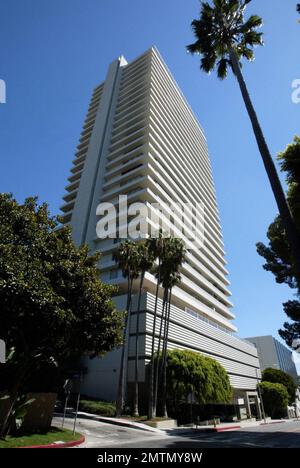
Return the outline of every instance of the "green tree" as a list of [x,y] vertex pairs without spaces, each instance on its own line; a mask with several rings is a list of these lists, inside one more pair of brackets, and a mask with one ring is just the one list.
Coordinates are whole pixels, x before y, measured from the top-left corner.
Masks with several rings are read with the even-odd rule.
[[167,352],[167,382],[168,398],[175,400],[187,400],[188,396],[192,394],[199,404],[218,403],[227,403],[231,401],[232,395],[232,391],[227,373],[223,367],[216,361],[199,353],[191,351],[175,349]]
[[262,382],[280,383],[281,384],[285,386],[288,392],[289,398],[289,404],[291,404],[295,402],[295,397],[297,386],[294,381],[292,377],[288,374],[279,369],[268,368],[263,371],[262,378]]
[[286,416],[287,408],[289,397],[288,391],[285,386],[279,383],[273,383],[265,381],[259,384],[261,390],[264,407],[266,414],[272,418],[281,418]]
[[196,42],[188,46],[188,52],[201,54],[201,69],[208,73],[217,68],[217,74],[220,79],[226,78],[228,73],[228,67],[231,67],[237,79],[252,126],[257,143],[278,208],[283,225],[285,229],[292,254],[293,265],[300,275],[300,235],[297,229],[283,190],[273,161],[249,94],[241,69],[243,57],[251,62],[254,58],[253,46],[263,45],[262,33],[258,31],[262,24],[262,19],[256,15],[252,15],[245,21],[245,9],[251,0],[213,0],[212,6],[207,2],[201,2],[200,19],[192,21],[192,27],[196,38]]
[[71,232],[68,227],[58,228],[58,220],[49,216],[47,204],[38,205],[36,198],[30,198],[20,205],[10,194],[0,194],[0,305],[1,338],[5,340],[8,349],[14,348],[14,359],[16,366],[13,381],[8,389],[11,402],[0,433],[5,434],[6,424],[24,385],[39,361],[50,361],[61,366],[72,356],[78,357],[85,353],[93,357],[109,351],[121,343],[122,314],[116,310],[110,298],[115,289],[100,282],[97,265],[99,260],[99,255],[90,255],[87,246],[77,248],[72,241]]
[[125,314],[125,318],[123,326],[123,344],[121,354],[119,377],[117,397],[116,408],[116,413],[117,417],[121,416],[124,407],[125,399],[125,390],[126,350],[129,339],[129,335],[131,312],[133,281],[139,277],[139,272],[138,252],[136,243],[126,240],[120,244],[120,245],[116,252],[114,253],[113,258],[117,264],[119,269],[121,269],[124,277],[127,278],[127,301]]
[[[285,323],[282,330],[278,332],[290,347],[294,339],[300,338],[300,281],[298,273],[292,260],[292,256],[287,239],[286,232],[280,216],[277,216],[268,229],[267,235],[268,239],[268,245],[261,243],[257,243],[257,252],[267,261],[262,268],[273,273],[277,282],[286,284],[295,291],[295,299],[287,302],[283,304],[284,310],[287,315],[294,323]],[[288,201],[298,228],[300,231],[300,137],[295,137],[293,143],[288,146],[285,151],[279,154],[278,158],[280,162],[281,171],[286,173],[286,180],[288,189],[287,194]]]

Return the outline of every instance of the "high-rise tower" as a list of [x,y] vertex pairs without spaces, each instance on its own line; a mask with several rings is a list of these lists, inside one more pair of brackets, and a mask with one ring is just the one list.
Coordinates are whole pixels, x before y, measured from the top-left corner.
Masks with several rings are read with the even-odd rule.
[[[83,128],[62,208],[64,224],[71,224],[74,239],[78,244],[87,243],[93,251],[98,250],[102,251],[101,268],[101,278],[108,283],[118,285],[120,294],[115,299],[118,306],[123,308],[127,283],[111,257],[121,239],[99,239],[96,234],[96,227],[99,217],[96,213],[98,203],[109,202],[118,207],[119,195],[126,195],[128,204],[143,202],[151,210],[151,203],[158,203],[169,207],[172,203],[189,205],[190,218],[194,224],[196,204],[202,204],[204,211],[204,229],[201,247],[188,250],[186,262],[183,267],[181,284],[173,289],[168,348],[186,348],[199,351],[215,358],[227,369],[234,389],[252,391],[256,388],[258,363],[256,350],[252,345],[235,337],[236,327],[232,322],[234,318],[228,285],[226,265],[215,192],[205,136],[196,118],[155,47],[128,64],[123,56],[111,64],[105,81],[95,88]],[[114,352],[101,360],[91,361],[85,383],[86,393],[106,397],[114,395],[119,365],[118,352]],[[140,322],[140,378],[145,379],[144,369],[150,354],[156,280],[151,274],[146,273],[143,299],[143,310]],[[131,362],[133,358],[135,324],[133,319],[129,345],[129,383],[132,377]],[[175,210],[172,215],[173,225],[180,217],[180,213]],[[153,221],[150,216],[147,220],[150,228]],[[161,220],[166,215],[160,213]]]

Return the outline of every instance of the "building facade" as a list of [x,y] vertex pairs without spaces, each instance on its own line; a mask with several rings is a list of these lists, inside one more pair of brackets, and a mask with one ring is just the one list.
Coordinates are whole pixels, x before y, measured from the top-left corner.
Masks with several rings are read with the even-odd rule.
[[260,363],[261,369],[262,371],[268,368],[272,368],[279,369],[289,374],[294,380],[297,385],[299,378],[295,364],[293,360],[292,353],[289,349],[272,336],[258,336],[254,337],[247,338],[247,340],[253,343],[256,347],[258,352],[258,356]]
[[[182,215],[179,207],[185,204],[190,222],[183,233],[188,251],[180,285],[173,288],[168,347],[195,350],[214,358],[224,366],[228,373],[237,398],[249,405],[256,396],[255,390],[260,373],[257,351],[253,344],[237,338],[232,312],[223,241],[211,168],[205,136],[196,118],[156,48],[152,48],[129,64],[122,56],[110,65],[105,81],[95,88],[83,127],[62,207],[63,223],[71,226],[76,244],[87,243],[93,251],[102,251],[100,266],[102,281],[118,286],[119,294],[115,298],[116,306],[124,310],[127,284],[113,260],[113,253],[126,235],[126,228],[134,218],[126,208],[140,201],[148,208],[144,218],[148,234],[160,226],[171,227],[176,234]],[[120,361],[120,349],[100,359],[85,362],[88,370],[83,385],[83,393],[111,400],[115,399]],[[145,368],[150,358],[156,279],[147,272],[143,291],[139,335],[139,349],[140,381],[145,382]],[[110,203],[115,207],[118,215],[117,236],[103,239],[96,234],[100,218],[99,203]],[[128,383],[133,380],[136,306],[133,300],[132,316],[128,347]],[[196,206],[202,206],[203,222],[200,228],[196,221]],[[164,205],[164,211],[156,211],[153,204]],[[126,204],[120,204],[120,198],[126,196]],[[160,323],[158,319],[156,333],[158,339]],[[194,234],[196,244],[190,244]],[[162,303],[160,295],[159,314]]]

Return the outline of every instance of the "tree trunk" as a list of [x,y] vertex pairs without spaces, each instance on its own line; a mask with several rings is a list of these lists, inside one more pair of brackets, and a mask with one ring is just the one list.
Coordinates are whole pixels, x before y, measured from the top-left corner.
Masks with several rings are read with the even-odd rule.
[[155,369],[154,391],[154,410],[156,416],[157,408],[157,402],[159,377],[160,357],[160,352],[162,336],[163,324],[167,311],[167,298],[168,290],[165,288],[164,292],[163,303],[161,319],[159,335],[156,364]]
[[136,316],[136,329],[135,352],[135,379],[134,386],[133,411],[133,415],[136,417],[140,416],[139,415],[139,373],[138,366],[139,354],[138,350],[139,342],[139,326],[140,310],[141,296],[143,284],[144,280],[145,272],[142,272],[141,275],[139,291],[138,302]]
[[130,321],[130,315],[132,292],[132,288],[133,280],[129,274],[128,279],[128,289],[126,310],[127,314],[125,320],[123,334],[123,345],[121,354],[120,367],[117,398],[116,405],[116,416],[121,417],[124,406],[125,396],[125,369],[126,363],[125,359],[127,342],[128,340]]
[[259,149],[269,180],[278,208],[281,219],[286,232],[288,242],[290,247],[291,255],[291,260],[294,265],[296,272],[296,276],[300,279],[300,235],[295,224],[282,187],[277,171],[266,142],[248,91],[241,70],[238,59],[233,47],[230,47],[230,57],[234,72],[237,78],[244,101],[253,129]]
[[155,343],[155,336],[157,316],[157,307],[159,290],[161,271],[161,260],[159,257],[158,274],[155,300],[153,324],[151,354],[149,388],[149,400],[148,419],[152,419],[156,417],[156,413],[154,405],[154,364],[155,362],[154,357],[155,351],[154,353]]
[[162,416],[167,418],[168,417],[167,410],[167,380],[166,376],[167,360],[168,337],[169,332],[170,312],[171,304],[172,290],[170,287],[168,303],[168,308],[166,320],[166,329],[164,339],[163,349],[162,366],[162,382],[163,386],[162,393],[163,397],[162,404]]

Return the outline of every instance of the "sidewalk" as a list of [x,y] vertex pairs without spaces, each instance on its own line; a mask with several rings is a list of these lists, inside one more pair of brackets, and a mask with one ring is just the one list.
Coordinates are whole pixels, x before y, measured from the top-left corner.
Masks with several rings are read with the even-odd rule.
[[212,425],[206,426],[194,426],[193,430],[195,431],[210,432],[218,432],[231,431],[235,430],[248,428],[252,427],[256,427],[264,425],[278,424],[286,422],[290,420],[284,420],[280,419],[282,420],[267,420],[265,423],[264,420],[260,421],[244,421],[233,423],[232,422],[228,423],[223,423],[219,424],[216,426]]
[[[135,422],[124,418],[116,418],[100,416],[95,414],[83,412],[78,412],[78,417],[86,419],[89,419],[105,423],[144,431],[151,432],[163,435],[173,433],[181,434],[191,432],[219,432],[230,431],[252,427],[256,427],[264,425],[267,425],[284,423],[291,420],[280,419],[282,420],[272,420],[268,419],[266,422],[262,421],[247,421],[223,423],[219,424],[216,426],[212,425],[204,426],[181,426],[177,428],[161,429],[154,428],[146,424]],[[67,414],[75,416],[75,412],[69,413]],[[55,415],[61,417],[60,413]]]
[[[160,429],[154,428],[146,424],[135,422],[124,418],[116,418],[100,416],[95,414],[83,412],[78,411],[78,418],[84,418],[115,425],[120,426],[156,433],[161,434],[165,434],[165,431]],[[54,416],[57,417],[61,417],[64,416],[60,413],[55,413]],[[66,414],[70,415],[75,416],[75,412],[69,412]]]

